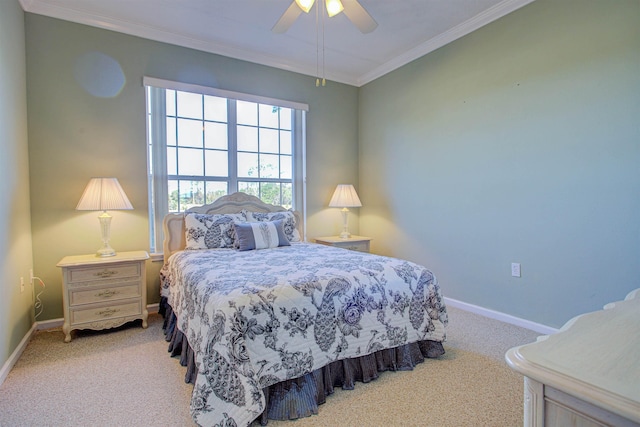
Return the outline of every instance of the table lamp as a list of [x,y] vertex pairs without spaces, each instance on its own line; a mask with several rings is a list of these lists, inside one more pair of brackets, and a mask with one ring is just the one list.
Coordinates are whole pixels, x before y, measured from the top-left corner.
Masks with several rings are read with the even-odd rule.
[[341,207],[341,210],[343,218],[343,230],[340,234],[340,238],[346,239],[350,237],[351,235],[348,230],[348,207],[361,207],[362,205],[354,187],[350,184],[339,184],[336,188],[329,204],[330,207]]
[[106,257],[117,255],[115,251],[109,244],[110,236],[110,225],[112,217],[107,212],[107,210],[132,210],[133,208],[124,191],[116,178],[107,178],[100,177],[96,178],[92,178],[87,185],[75,210],[81,210],[104,211],[98,217],[100,221],[103,245],[97,252],[97,256]]

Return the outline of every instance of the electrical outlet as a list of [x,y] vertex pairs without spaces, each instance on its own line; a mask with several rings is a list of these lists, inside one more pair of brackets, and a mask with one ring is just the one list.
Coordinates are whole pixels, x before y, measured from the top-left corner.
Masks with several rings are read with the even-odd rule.
[[33,269],[31,269],[29,270],[30,276],[30,284],[33,285],[34,278]]
[[20,283],[21,293],[23,293],[25,289],[24,278],[22,277],[20,277]]
[[513,277],[521,277],[521,264],[519,263],[512,263],[511,266],[511,273]]

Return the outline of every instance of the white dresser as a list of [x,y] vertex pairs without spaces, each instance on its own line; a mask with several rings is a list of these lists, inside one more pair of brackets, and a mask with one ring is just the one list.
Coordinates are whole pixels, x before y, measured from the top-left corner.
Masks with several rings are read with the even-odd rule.
[[514,348],[507,352],[506,360],[510,367],[525,376],[524,427],[554,426],[640,426],[640,288],[629,294],[625,300],[606,305],[603,310],[585,314],[572,319],[555,335],[539,337],[537,342]]
[[94,254],[88,255],[67,256],[56,265],[62,269],[63,283],[63,301],[64,319],[63,330],[66,342],[71,341],[71,331],[77,329],[89,329],[98,330],[116,327],[133,320],[142,319],[142,327],[146,329],[148,313],[146,305],[146,276],[145,261],[150,257],[146,251],[136,251],[132,252],[119,252],[115,256],[101,258]]

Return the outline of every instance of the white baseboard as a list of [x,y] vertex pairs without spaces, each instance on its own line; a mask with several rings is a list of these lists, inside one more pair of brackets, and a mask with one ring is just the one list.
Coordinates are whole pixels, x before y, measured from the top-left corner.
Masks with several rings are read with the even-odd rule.
[[[21,356],[35,331],[44,330],[62,327],[65,319],[62,318],[40,321],[35,322],[6,362],[5,362],[0,370],[0,384],[1,386],[11,370]],[[148,304],[147,309],[150,314],[158,313],[159,309],[159,303]]]
[[159,309],[159,303],[155,303],[153,304],[149,304],[147,305],[147,309],[149,314],[153,314],[158,313]]
[[62,327],[64,320],[63,318],[59,318],[57,319],[52,319],[44,321],[39,321],[35,323],[36,329],[37,330],[44,330]]
[[558,329],[510,315],[482,307],[445,297],[444,296],[445,303],[449,306],[480,315],[489,318],[497,320],[537,332],[546,335],[550,335],[556,333]]
[[3,365],[0,371],[0,384],[1,386],[9,373],[20,357],[29,342],[32,335],[36,329],[36,324],[34,323],[31,328],[23,338],[14,351]]

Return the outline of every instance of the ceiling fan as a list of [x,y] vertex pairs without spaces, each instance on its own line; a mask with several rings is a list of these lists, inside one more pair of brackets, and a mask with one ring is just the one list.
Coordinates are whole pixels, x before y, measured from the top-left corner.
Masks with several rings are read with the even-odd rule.
[[[343,12],[352,23],[363,33],[368,33],[374,30],[378,24],[357,0],[325,0],[325,3],[328,16],[331,17]],[[282,33],[286,32],[300,15],[303,12],[308,13],[316,0],[294,0],[271,30],[275,33]]]

